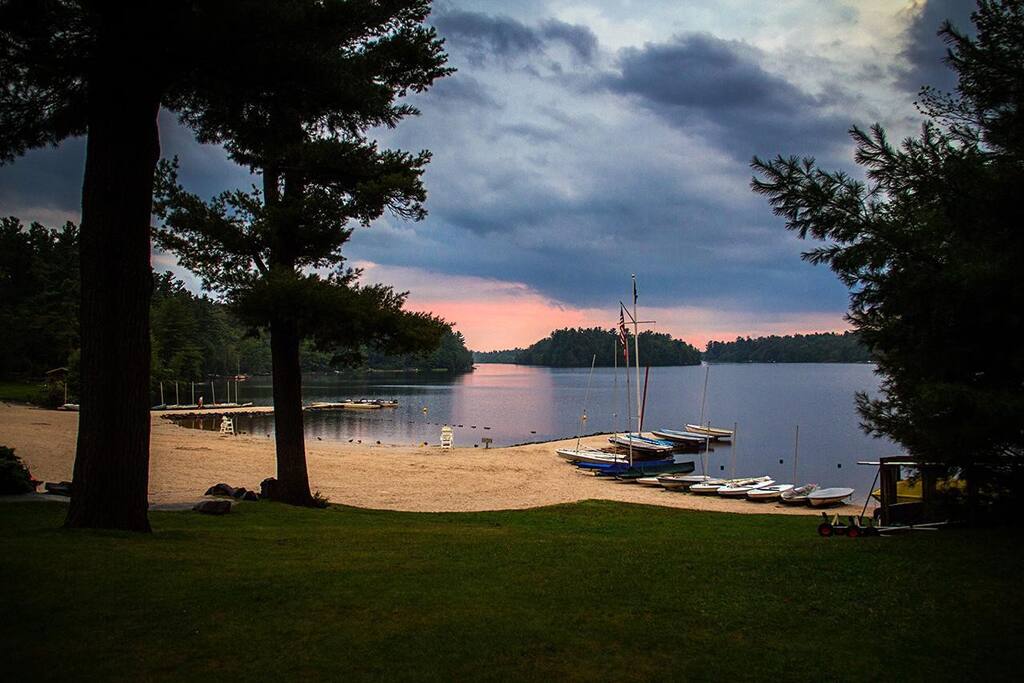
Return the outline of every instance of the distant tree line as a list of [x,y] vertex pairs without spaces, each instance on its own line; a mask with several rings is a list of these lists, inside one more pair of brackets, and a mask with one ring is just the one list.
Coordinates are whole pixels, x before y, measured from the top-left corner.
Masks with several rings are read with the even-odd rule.
[[[35,223],[27,227],[14,217],[0,219],[0,329],[4,330],[0,347],[0,379],[37,379],[56,367],[69,367],[71,391],[78,394],[79,334],[78,228],[70,222],[57,231]],[[210,377],[237,374],[270,374],[271,368],[270,340],[265,331],[250,329],[235,315],[230,306],[206,296],[193,293],[170,272],[155,274],[150,311],[152,386],[162,381],[202,381]],[[416,354],[387,354],[366,345],[357,356],[341,358],[314,348],[311,342],[303,343],[300,367],[307,372],[331,370],[343,366],[351,369],[428,370],[466,371],[472,369],[472,353],[466,349],[462,335],[447,327],[435,351]]]
[[[871,361],[870,354],[855,332],[756,337],[739,337],[733,342],[710,341],[703,355],[693,346],[664,334],[643,331],[640,336],[641,363],[645,365],[693,365],[705,360],[709,362],[844,363]],[[506,363],[560,367],[585,367],[590,365],[590,359],[596,354],[596,366],[613,366],[612,347],[618,337],[617,331],[598,328],[559,329],[526,349],[520,348],[485,352],[473,351],[473,360],[478,363]],[[618,362],[622,363],[621,346]]]
[[518,355],[525,351],[521,348],[489,351],[473,351],[473,360],[478,363],[515,363]]
[[[517,364],[556,367],[589,367],[593,358],[597,366],[605,367],[623,363],[622,349],[616,329],[590,328],[566,328],[557,330],[525,349],[495,352],[479,362],[512,362]],[[650,366],[695,365],[700,363],[700,352],[692,346],[667,334],[646,331],[640,333],[641,364]],[[630,354],[632,359],[633,347],[632,336],[629,336]],[[502,357],[507,360],[489,360]]]
[[871,360],[870,352],[855,332],[850,331],[843,333],[822,333],[756,337],[739,337],[733,342],[709,341],[703,358],[708,362],[731,363],[747,362],[760,363],[842,363],[865,362]]

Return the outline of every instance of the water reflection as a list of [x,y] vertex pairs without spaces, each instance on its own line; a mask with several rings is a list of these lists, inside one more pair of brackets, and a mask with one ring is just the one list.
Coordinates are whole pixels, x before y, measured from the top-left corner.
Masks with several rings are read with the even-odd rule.
[[[442,424],[454,425],[456,445],[478,444],[486,436],[497,446],[575,436],[586,390],[589,369],[552,369],[493,364],[479,366],[474,373],[459,375],[438,374],[345,376],[337,375],[309,375],[304,378],[305,401],[333,401],[363,397],[398,399],[399,407],[368,411],[306,412],[305,420],[307,440],[398,444],[437,443]],[[877,392],[878,381],[870,364],[739,364],[711,366],[706,401],[706,416],[713,424],[730,427],[738,422],[739,431],[737,447],[720,443],[711,453],[707,463],[712,474],[728,474],[735,456],[737,475],[769,474],[789,482],[793,477],[794,428],[800,424],[799,480],[831,485],[848,485],[863,490],[869,485],[874,471],[856,465],[856,461],[900,452],[887,441],[868,438],[859,428],[853,400],[856,391]],[[705,369],[698,367],[651,368],[644,428],[676,428],[699,419]],[[625,405],[624,371],[601,367],[594,371],[585,432],[604,432],[624,429]],[[265,437],[273,434],[273,415],[238,416],[235,422],[238,432]],[[269,378],[255,378],[240,385],[240,400],[271,405]],[[218,416],[188,424],[218,431]]]

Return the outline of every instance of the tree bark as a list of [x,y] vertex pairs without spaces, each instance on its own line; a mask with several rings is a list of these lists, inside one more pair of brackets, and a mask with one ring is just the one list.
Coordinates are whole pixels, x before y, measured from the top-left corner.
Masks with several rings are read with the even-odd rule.
[[301,388],[300,339],[295,322],[281,318],[271,321],[271,344],[278,489],[277,500],[294,505],[309,506],[314,503],[310,493],[305,452]]
[[150,352],[149,309],[152,286],[150,229],[153,177],[159,154],[158,124],[159,91],[141,59],[147,47],[123,38],[134,30],[122,19],[103,36],[89,84],[88,131],[80,239],[81,295],[81,404],[71,503],[64,526],[150,531],[147,514],[150,419],[149,402]]

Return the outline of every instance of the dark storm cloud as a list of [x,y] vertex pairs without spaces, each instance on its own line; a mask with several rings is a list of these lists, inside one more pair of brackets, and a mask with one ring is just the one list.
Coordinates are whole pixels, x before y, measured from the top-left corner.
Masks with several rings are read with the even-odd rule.
[[492,55],[504,58],[509,58],[542,51],[547,44],[560,43],[568,46],[578,60],[591,62],[597,51],[597,38],[589,28],[552,19],[547,20],[534,27],[529,26],[510,17],[489,15],[477,12],[455,10],[440,14],[432,22],[450,46],[465,53],[473,62],[478,63]]
[[61,217],[76,219],[80,208],[82,178],[84,170],[85,138],[74,138],[63,143],[60,147],[32,150],[8,165],[0,167],[0,214],[20,216],[27,222],[38,220],[52,226],[63,221]]
[[477,79],[462,73],[456,73],[435,83],[427,95],[432,105],[445,106],[453,104],[457,106],[466,105],[488,108],[498,108],[502,105],[492,95],[486,85]]
[[947,92],[954,91],[956,84],[955,74],[943,61],[947,53],[947,47],[937,33],[941,24],[948,19],[957,29],[971,36],[975,35],[975,28],[969,18],[976,6],[974,0],[927,0],[923,7],[914,17],[903,36],[906,44],[903,53],[908,65],[897,72],[898,81],[909,93],[916,94],[922,86],[931,86]]
[[741,161],[755,155],[815,153],[845,139],[848,121],[826,112],[826,108],[837,103],[841,93],[835,89],[825,95],[813,96],[781,77],[768,72],[761,65],[762,53],[745,43],[720,39],[708,34],[690,34],[675,37],[672,41],[621,50],[619,57],[619,73],[605,77],[602,84],[614,92],[633,97],[646,108],[656,113],[677,128],[702,134]]

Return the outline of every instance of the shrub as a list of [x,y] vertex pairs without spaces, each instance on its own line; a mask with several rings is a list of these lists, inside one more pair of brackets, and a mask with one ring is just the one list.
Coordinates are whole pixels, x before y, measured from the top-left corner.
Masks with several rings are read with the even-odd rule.
[[34,491],[39,483],[33,479],[28,469],[14,453],[14,449],[4,446],[0,446],[0,494],[20,494]]

